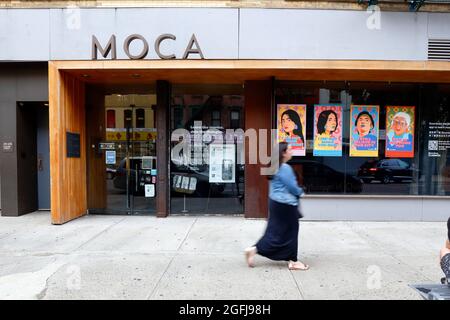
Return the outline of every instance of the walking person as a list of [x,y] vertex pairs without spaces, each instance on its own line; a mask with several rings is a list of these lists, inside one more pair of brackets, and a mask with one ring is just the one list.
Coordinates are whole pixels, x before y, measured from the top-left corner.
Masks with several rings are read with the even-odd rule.
[[450,233],[450,216],[447,222],[447,238],[445,243],[440,252],[440,262],[441,268],[445,275],[445,277],[446,278],[442,279],[444,284],[446,281],[449,285],[450,283]]
[[291,166],[286,163],[292,158],[292,151],[290,146],[284,141],[279,144],[279,162],[280,166],[277,172],[272,178],[270,183],[269,200],[269,216],[267,226],[264,234],[260,240],[253,246],[245,249],[246,260],[249,267],[254,267],[254,258],[256,254],[266,257],[272,260],[283,261],[288,261],[288,268],[291,270],[308,270],[309,266],[297,260],[298,248],[298,238],[300,213],[298,209],[299,201],[300,196],[304,194],[303,189],[298,186],[297,179]]

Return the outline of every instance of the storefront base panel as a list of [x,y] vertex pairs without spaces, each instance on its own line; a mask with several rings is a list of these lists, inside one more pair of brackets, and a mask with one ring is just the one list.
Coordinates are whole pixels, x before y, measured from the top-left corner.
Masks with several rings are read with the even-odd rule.
[[449,216],[450,198],[431,198],[426,197],[396,198],[383,197],[375,198],[374,197],[368,198],[363,197],[359,198],[353,197],[307,197],[302,201],[302,208],[306,220],[324,221],[328,220],[353,221],[446,221]]

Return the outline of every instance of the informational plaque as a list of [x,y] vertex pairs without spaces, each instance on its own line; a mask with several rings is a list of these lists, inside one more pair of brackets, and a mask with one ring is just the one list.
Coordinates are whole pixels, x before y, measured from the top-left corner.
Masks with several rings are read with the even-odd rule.
[[66,136],[67,156],[69,158],[80,158],[80,134],[68,132],[66,132]]

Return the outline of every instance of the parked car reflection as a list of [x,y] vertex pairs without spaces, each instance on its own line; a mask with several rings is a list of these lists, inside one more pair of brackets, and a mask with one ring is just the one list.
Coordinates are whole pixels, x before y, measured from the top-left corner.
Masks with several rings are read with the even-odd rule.
[[295,167],[300,169],[303,179],[302,183],[306,193],[344,193],[344,191],[348,193],[362,193],[362,184],[361,180],[351,175],[340,172],[322,163],[311,160],[302,160],[301,162],[294,164]]
[[362,181],[366,183],[370,183],[373,181],[379,181],[386,184],[393,182],[412,181],[414,176],[415,169],[412,168],[411,165],[404,161],[399,159],[381,159],[379,160],[371,160],[366,162],[359,168],[358,173],[358,177],[362,179]]

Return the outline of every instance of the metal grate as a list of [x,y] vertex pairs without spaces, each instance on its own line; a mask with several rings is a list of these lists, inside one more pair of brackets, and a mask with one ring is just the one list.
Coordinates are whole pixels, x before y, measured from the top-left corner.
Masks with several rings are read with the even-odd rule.
[[435,60],[450,61],[450,39],[429,39],[428,42],[428,59],[431,60]]

